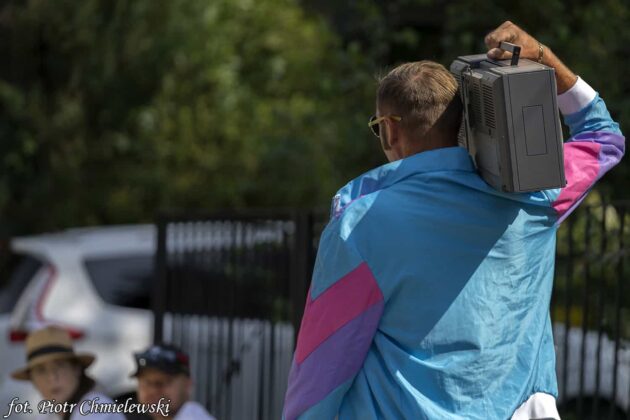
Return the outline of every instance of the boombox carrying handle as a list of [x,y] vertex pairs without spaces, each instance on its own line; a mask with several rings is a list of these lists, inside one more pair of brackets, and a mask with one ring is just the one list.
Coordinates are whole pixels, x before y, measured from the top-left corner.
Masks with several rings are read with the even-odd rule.
[[502,41],[499,46],[500,49],[511,52],[512,56],[510,66],[514,66],[518,65],[520,55],[521,47],[514,44],[508,42]]

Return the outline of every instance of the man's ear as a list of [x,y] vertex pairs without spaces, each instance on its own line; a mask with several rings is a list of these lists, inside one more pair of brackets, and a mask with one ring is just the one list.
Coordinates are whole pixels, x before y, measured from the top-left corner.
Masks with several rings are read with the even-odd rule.
[[385,129],[387,132],[386,140],[390,149],[394,147],[399,143],[400,139],[400,128],[399,124],[389,119],[385,123]]

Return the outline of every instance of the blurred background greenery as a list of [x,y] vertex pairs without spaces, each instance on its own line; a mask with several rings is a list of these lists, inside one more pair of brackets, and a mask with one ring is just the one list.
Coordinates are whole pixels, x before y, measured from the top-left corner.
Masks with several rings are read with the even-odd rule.
[[[151,221],[159,208],[213,209],[239,207],[326,207],[337,188],[360,173],[385,162],[377,142],[365,124],[373,112],[376,77],[397,63],[428,58],[448,66],[455,56],[484,52],[483,36],[506,19],[516,22],[554,50],[573,69],[597,89],[626,133],[630,130],[630,82],[626,74],[630,67],[630,4],[625,0],[582,1],[547,0],[542,8],[524,0],[506,3],[493,0],[430,1],[426,0],[356,0],[345,2],[326,0],[81,0],[6,0],[0,2],[0,139],[0,238],[73,226]],[[599,184],[602,199],[628,198],[627,180],[630,169],[627,159]]]

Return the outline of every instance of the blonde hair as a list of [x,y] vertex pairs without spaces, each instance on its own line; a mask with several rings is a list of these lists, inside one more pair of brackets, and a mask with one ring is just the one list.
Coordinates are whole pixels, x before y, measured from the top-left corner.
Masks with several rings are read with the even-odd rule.
[[456,143],[462,116],[462,107],[458,92],[458,84],[452,74],[441,64],[426,60],[407,63],[398,66],[392,70],[384,77],[380,79],[377,94],[377,106],[381,112],[402,116],[402,126],[417,137],[423,137],[431,128],[435,127],[438,133],[451,141]]

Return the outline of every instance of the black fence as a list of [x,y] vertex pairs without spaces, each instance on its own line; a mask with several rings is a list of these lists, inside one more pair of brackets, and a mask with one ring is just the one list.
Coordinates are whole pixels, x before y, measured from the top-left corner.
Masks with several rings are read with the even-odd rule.
[[616,203],[605,205],[583,206],[565,221],[558,233],[556,269],[551,311],[554,330],[559,388],[559,402],[564,419],[630,419],[630,285],[625,284],[630,278],[630,203]]
[[[264,211],[161,218],[158,224],[157,283],[154,296],[155,340],[174,342],[190,352],[195,383],[195,397],[219,419],[280,419],[286,382],[320,234],[327,220],[326,211]],[[630,204],[619,203],[612,205],[582,207],[563,224],[558,233],[556,275],[551,311],[556,345],[560,408],[563,419],[630,419],[630,287],[623,283],[629,277],[628,250],[630,226]]]
[[300,322],[315,255],[314,239],[322,227],[314,219],[325,220],[315,212],[246,212],[190,217],[170,216],[161,218],[158,224],[158,246],[156,263],[158,284],[153,295],[155,318],[154,341],[174,342],[190,352],[195,385],[195,399],[206,405],[218,419],[280,419],[284,393],[298,327]]

